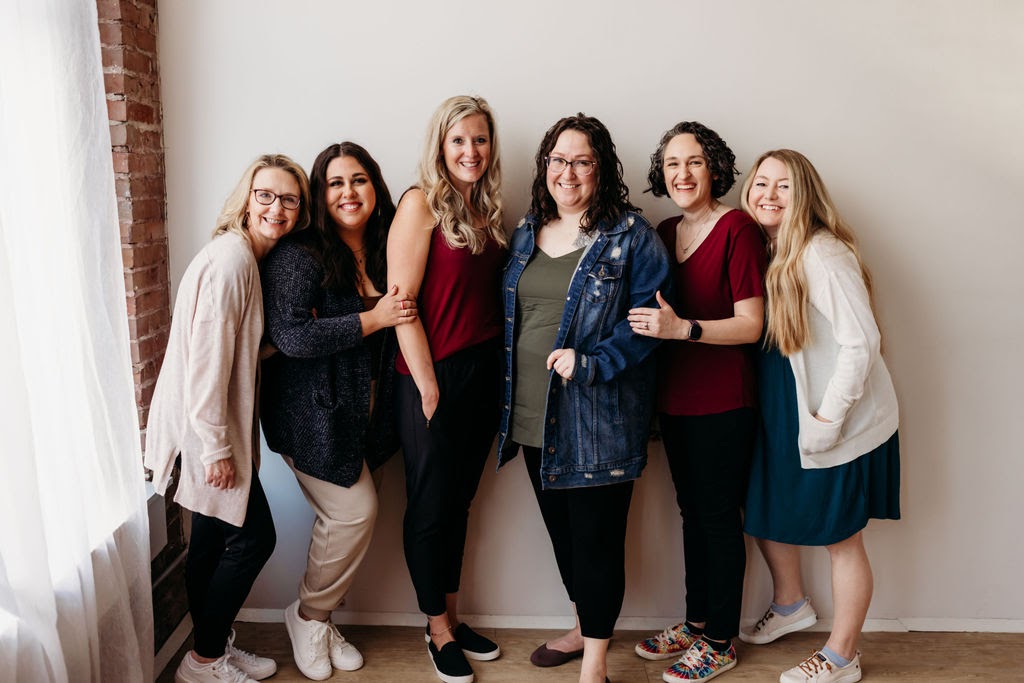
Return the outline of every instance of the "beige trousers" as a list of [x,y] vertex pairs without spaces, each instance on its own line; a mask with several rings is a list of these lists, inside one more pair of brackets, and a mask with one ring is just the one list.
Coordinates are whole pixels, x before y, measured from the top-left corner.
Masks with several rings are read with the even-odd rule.
[[309,618],[323,621],[330,618],[331,612],[341,605],[369,546],[378,510],[377,490],[374,479],[365,463],[358,481],[348,488],[329,483],[296,470],[290,457],[284,459],[291,468],[303,493],[316,515],[313,527],[305,574],[299,588],[299,596],[302,613]]

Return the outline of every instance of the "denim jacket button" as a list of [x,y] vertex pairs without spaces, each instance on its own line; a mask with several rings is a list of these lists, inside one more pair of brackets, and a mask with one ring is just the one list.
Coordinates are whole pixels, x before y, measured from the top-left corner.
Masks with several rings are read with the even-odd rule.
[[555,417],[551,417],[549,420],[550,425],[551,424],[555,424],[556,423],[556,419]]
[[554,446],[550,446],[548,447],[548,451],[550,454],[554,454],[556,450]]
[[557,481],[557,476],[555,475],[549,475],[548,477],[548,481],[550,482],[554,482]]

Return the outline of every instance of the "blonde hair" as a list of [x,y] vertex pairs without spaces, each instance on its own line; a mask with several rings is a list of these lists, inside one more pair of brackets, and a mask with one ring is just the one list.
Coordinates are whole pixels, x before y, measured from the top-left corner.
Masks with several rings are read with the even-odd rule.
[[771,157],[786,166],[790,187],[790,197],[777,236],[766,275],[767,311],[766,342],[775,346],[787,357],[811,343],[807,310],[809,298],[806,277],[802,261],[805,250],[817,231],[825,230],[848,247],[857,259],[873,307],[872,278],[861,257],[853,232],[840,216],[821,178],[809,160],[798,152],[787,149],[767,151],[757,159],[745,180],[741,192],[741,208],[751,216],[756,216],[748,201],[749,192],[758,169],[763,161]]
[[249,197],[256,172],[264,168],[280,168],[291,174],[296,180],[300,189],[300,200],[299,213],[294,232],[304,229],[310,222],[310,201],[309,182],[306,174],[302,167],[285,155],[277,154],[265,154],[254,160],[246,170],[226,200],[217,221],[212,238],[230,231],[246,237],[248,226],[248,215]]
[[[482,97],[456,96],[443,101],[432,117],[419,168],[419,188],[425,193],[428,206],[450,248],[469,248],[472,254],[482,253],[488,237],[505,247],[507,243],[503,222],[503,207],[501,195],[501,170],[499,144],[494,118],[488,103]],[[469,207],[451,182],[444,159],[443,148],[445,136],[454,125],[465,118],[477,114],[484,115],[490,135],[490,159],[484,174],[472,187]],[[474,214],[483,218],[485,223],[482,233],[473,227]]]

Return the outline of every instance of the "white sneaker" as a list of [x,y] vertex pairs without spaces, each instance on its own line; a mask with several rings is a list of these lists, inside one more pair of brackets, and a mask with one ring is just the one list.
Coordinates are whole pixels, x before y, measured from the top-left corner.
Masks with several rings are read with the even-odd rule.
[[762,618],[749,629],[740,629],[739,640],[751,644],[764,644],[772,642],[784,635],[810,627],[816,623],[817,617],[809,598],[805,598],[804,603],[797,611],[787,617],[774,612],[770,606]]
[[190,652],[185,655],[175,673],[175,683],[256,683],[252,678],[229,662],[229,658],[226,654],[213,662],[204,664],[195,660]]
[[796,666],[782,673],[780,677],[780,683],[853,683],[861,680],[860,652],[857,652],[849,664],[844,667],[839,667],[818,651]]
[[229,663],[242,671],[251,678],[259,681],[274,675],[277,670],[277,664],[273,659],[259,656],[235,647],[234,643],[236,632],[232,629],[225,650]]
[[360,669],[364,663],[363,657],[356,647],[344,638],[333,623],[328,622],[329,638],[329,654],[330,662],[333,668],[345,671],[354,671]]
[[285,625],[292,644],[293,655],[296,666],[304,676],[312,680],[325,680],[333,674],[328,652],[330,636],[330,630],[327,623],[314,620],[304,620],[299,614],[299,602],[298,600],[286,608],[284,612]]

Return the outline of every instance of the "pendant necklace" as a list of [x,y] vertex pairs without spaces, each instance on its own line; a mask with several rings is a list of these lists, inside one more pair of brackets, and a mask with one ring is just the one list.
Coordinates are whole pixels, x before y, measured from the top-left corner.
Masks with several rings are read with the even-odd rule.
[[708,212],[700,224],[700,228],[696,234],[687,245],[682,248],[682,256],[686,257],[690,250],[704,232],[710,220],[714,215],[718,207],[717,202]]

